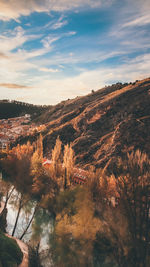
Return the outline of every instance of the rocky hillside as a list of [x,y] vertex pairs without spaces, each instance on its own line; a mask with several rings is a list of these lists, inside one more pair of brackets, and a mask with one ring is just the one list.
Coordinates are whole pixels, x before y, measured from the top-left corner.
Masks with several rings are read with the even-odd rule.
[[118,83],[114,85],[106,87],[83,97],[76,97],[76,99],[64,101],[55,106],[51,107],[38,118],[37,120],[47,124],[47,128],[44,139],[44,150],[47,155],[53,146],[58,135],[64,144],[71,141],[77,156],[77,163],[86,166],[92,164],[98,167],[104,167],[109,161],[109,163],[113,162],[113,159],[121,155],[123,156],[127,151],[131,151],[139,149],[150,154],[150,78],[143,80],[128,84],[122,84]]

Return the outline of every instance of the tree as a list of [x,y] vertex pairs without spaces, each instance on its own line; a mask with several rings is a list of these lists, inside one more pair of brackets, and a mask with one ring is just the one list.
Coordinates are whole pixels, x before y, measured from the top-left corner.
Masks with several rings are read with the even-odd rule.
[[55,262],[57,266],[92,266],[93,258],[92,254],[93,248],[93,243],[96,237],[96,233],[100,227],[99,223],[99,219],[95,217],[94,212],[95,211],[93,202],[88,188],[84,187],[77,187],[77,188],[66,190],[59,195],[56,207],[57,213],[55,227],[55,231],[52,240],[52,254]]
[[[31,200],[32,188],[32,184],[33,182],[32,177],[30,173],[31,158],[33,151],[33,147],[29,142],[25,145],[21,146],[19,145],[11,150],[10,150],[6,160],[5,158],[3,164],[3,168],[5,172],[5,178],[7,182],[8,186],[9,185],[8,181],[12,181],[11,182],[14,186],[14,187],[12,186],[8,193],[6,195],[6,200],[5,205],[7,205],[7,203],[11,195],[11,200],[17,208],[17,215],[14,224],[12,232],[12,236],[14,235],[16,230],[19,218],[21,211]],[[30,228],[26,225],[26,229]],[[25,234],[27,230],[24,230],[24,234]],[[28,224],[31,224],[30,220]],[[14,193],[14,188],[15,186],[15,191]]]
[[37,150],[40,158],[41,156],[43,159],[43,138],[41,132],[37,140]]
[[64,189],[65,189],[69,186],[71,185],[72,178],[74,165],[75,163],[75,157],[74,150],[72,148],[72,144],[67,144],[66,146],[65,144],[64,151],[63,161],[64,175]]
[[[5,198],[3,199],[4,203],[4,207],[2,213],[6,208],[7,210],[7,206],[9,199],[10,199],[12,194],[15,189],[15,187],[8,181],[6,181],[2,179],[0,179],[0,191],[1,199],[2,201],[2,196]],[[5,199],[5,202],[4,200]]]
[[98,203],[97,208],[97,213],[101,221],[102,225],[99,231],[99,236],[104,237],[108,240],[111,245],[111,254],[119,266],[123,266],[148,267],[150,262],[149,253],[149,248],[150,236],[149,231],[150,219],[149,215],[150,207],[150,161],[147,155],[138,151],[127,154],[127,156],[124,160],[120,158],[118,161],[117,169],[118,173],[109,177],[103,174],[99,179],[99,192],[95,200]]
[[58,136],[56,140],[56,143],[53,150],[52,151],[52,155],[51,160],[52,162],[50,170],[51,171],[51,175],[57,179],[58,178],[61,176],[62,164],[61,166],[62,160],[62,155],[61,151],[62,147],[62,143]]
[[41,206],[45,208],[49,205],[50,200],[52,200],[56,195],[58,193],[59,187],[57,183],[57,180],[55,179],[54,178],[49,170],[46,170],[44,166],[43,165],[43,158],[39,156],[38,150],[36,150],[33,155],[31,159],[31,173],[33,180],[32,189],[32,193],[35,198],[39,203],[39,206]]
[[133,262],[136,267],[143,266],[141,267],[149,266],[148,259],[149,252],[150,246],[149,248],[150,236],[149,232],[150,218],[149,214],[150,210],[150,161],[147,155],[138,150],[127,155],[127,159],[123,161],[120,158],[119,165],[119,170],[121,173],[116,179],[116,187],[119,197],[119,206],[123,213],[127,217],[130,235],[132,247],[133,248],[132,253]]

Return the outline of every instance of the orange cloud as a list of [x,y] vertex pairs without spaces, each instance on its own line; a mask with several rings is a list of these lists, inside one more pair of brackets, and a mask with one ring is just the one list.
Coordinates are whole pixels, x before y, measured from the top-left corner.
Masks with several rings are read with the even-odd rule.
[[1,52],[0,53],[0,58],[8,58],[8,56]]
[[22,85],[10,83],[0,83],[0,87],[3,87],[13,89],[27,89],[31,87],[23,85]]

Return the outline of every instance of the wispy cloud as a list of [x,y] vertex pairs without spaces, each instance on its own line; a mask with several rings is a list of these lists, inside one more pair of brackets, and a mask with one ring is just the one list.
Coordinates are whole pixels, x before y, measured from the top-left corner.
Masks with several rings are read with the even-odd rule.
[[60,36],[57,36],[49,35],[47,36],[41,41],[42,43],[45,48],[49,48],[51,45],[53,43],[59,39],[60,39]]
[[0,52],[0,57],[1,59],[5,59],[9,57],[4,53]]
[[127,22],[122,25],[122,28],[126,27],[143,26],[149,24],[150,24],[150,17],[149,13],[144,15],[143,15],[139,17],[135,17],[137,18],[131,20]]
[[113,67],[107,66],[99,68],[92,71],[90,70],[86,70],[82,71],[79,75],[75,75],[74,77],[69,77],[57,79],[55,78],[49,79],[48,76],[38,77],[32,77],[35,90],[32,91],[33,95],[32,95],[34,103],[51,104],[55,104],[62,100],[68,99],[69,98],[73,98],[77,96],[85,95],[93,89],[99,89],[106,85],[108,85],[117,82],[127,82],[134,81],[137,79],[142,79],[150,76],[150,71],[149,73],[150,65],[150,54],[145,54],[147,55],[137,57],[132,60],[128,60],[123,64],[118,65],[120,66],[111,66]]
[[[1,97],[7,96],[11,98],[22,98],[26,101],[33,102],[39,104],[54,104],[62,100],[80,95],[86,94],[92,89],[96,89],[100,88],[106,84],[110,84],[117,81],[132,81],[136,79],[141,79],[150,75],[150,37],[148,28],[150,21],[149,15],[150,11],[149,0],[124,0],[121,4],[117,3],[121,0],[27,0],[0,0],[0,17],[1,23],[4,27],[0,32],[0,77]],[[33,12],[44,12],[49,15],[42,14],[33,14],[30,18],[21,18],[22,14],[26,16]],[[20,26],[16,28],[17,22],[7,23],[11,19],[17,20]],[[111,10],[106,8],[114,2],[115,3]],[[97,11],[97,8],[106,7],[100,11],[101,17]],[[72,17],[72,12],[65,12],[69,10],[77,12]],[[86,8],[86,12],[79,12]],[[91,26],[86,28],[86,23]],[[114,17],[114,11],[118,14]],[[110,16],[108,20],[106,19],[108,14]]]
[[88,6],[92,8],[99,7],[105,5],[109,5],[114,1],[112,0],[71,0],[73,1],[67,0],[39,0],[28,0],[28,2],[25,0],[10,0],[8,1],[4,0],[0,0],[0,19],[6,21],[7,21],[11,19],[18,20],[21,15],[27,16],[33,12],[46,12],[55,11],[60,12],[69,10],[81,7]]
[[44,72],[56,73],[61,71],[58,69],[49,68],[45,67],[43,67],[38,69],[41,71]]
[[141,1],[143,0],[138,0],[134,1],[126,0],[120,9],[118,13],[118,16],[115,18],[110,31],[105,39],[111,41],[113,44],[116,43],[116,49],[122,51],[124,51],[129,55],[133,53],[145,53],[150,47],[150,38],[148,26],[150,23],[150,4],[149,0]]
[[2,53],[10,51],[20,46],[27,41],[27,36],[24,35],[24,31],[22,27],[18,26],[20,27],[16,27],[12,32],[9,32],[9,31],[2,35],[1,33],[0,38],[0,50],[4,52]]
[[55,30],[63,27],[68,24],[68,22],[65,18],[64,20],[64,16],[61,16],[58,20],[51,25],[51,29]]
[[0,83],[0,87],[3,87],[11,89],[27,89],[31,87],[28,86],[16,84],[6,83]]
[[16,27],[12,30],[5,31],[3,34],[0,34],[0,51],[2,51],[1,53],[6,55],[7,52],[10,52],[15,49],[20,47],[25,43],[28,41],[34,40],[39,38],[42,36],[39,34],[26,34],[25,30],[20,26],[19,26],[17,27]]

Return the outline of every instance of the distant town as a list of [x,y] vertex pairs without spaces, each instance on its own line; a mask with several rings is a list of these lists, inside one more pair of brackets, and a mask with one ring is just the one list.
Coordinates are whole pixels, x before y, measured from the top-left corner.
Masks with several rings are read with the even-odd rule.
[[27,136],[32,135],[36,132],[40,132],[43,129],[44,125],[37,126],[35,123],[31,123],[31,121],[30,114],[26,114],[23,116],[13,118],[5,119],[0,120],[0,149],[4,150],[12,143],[16,141],[19,136]]

